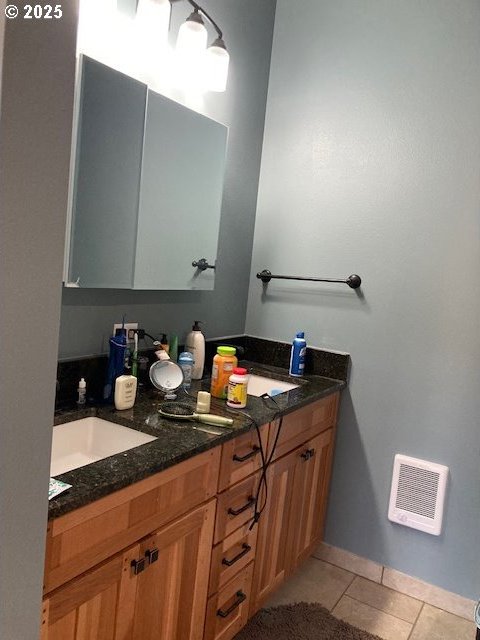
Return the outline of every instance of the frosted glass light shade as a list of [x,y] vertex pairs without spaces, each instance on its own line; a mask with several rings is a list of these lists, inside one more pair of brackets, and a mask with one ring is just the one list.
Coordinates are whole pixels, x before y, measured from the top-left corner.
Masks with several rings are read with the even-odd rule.
[[139,0],[137,8],[136,19],[137,25],[144,31],[143,36],[150,37],[155,36],[163,41],[167,40],[170,20],[171,6],[169,0]]
[[205,57],[206,77],[206,88],[211,91],[218,92],[224,92],[226,88],[229,64],[229,55],[222,40],[218,39],[207,49]]
[[200,53],[204,53],[206,47],[208,34],[202,19],[198,13],[193,12],[185,22],[181,26],[178,33],[176,45],[176,50],[179,55],[185,55],[192,56]]

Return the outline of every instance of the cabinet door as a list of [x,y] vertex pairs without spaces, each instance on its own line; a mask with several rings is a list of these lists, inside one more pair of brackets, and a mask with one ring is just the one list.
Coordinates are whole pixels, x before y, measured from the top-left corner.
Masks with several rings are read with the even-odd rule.
[[292,550],[291,561],[291,569],[294,568],[310,555],[314,548],[321,540],[323,529],[328,493],[331,468],[333,441],[333,430],[329,429],[306,443],[297,450],[297,460],[294,479],[289,529],[291,536],[288,547]]
[[134,289],[214,289],[214,273],[212,269],[199,271],[192,267],[192,261],[204,258],[213,265],[216,259],[223,186],[227,132],[226,127],[159,94],[148,91],[139,209]]
[[268,597],[284,580],[291,563],[291,552],[288,545],[290,514],[294,484],[294,475],[298,457],[298,451],[296,450],[272,464],[268,472],[268,500],[267,505],[261,516],[259,527],[250,614],[256,612],[264,603]]
[[132,617],[133,603],[125,599],[120,610],[119,601],[123,576],[138,551],[138,545],[76,579],[51,594],[44,602],[42,614],[42,640],[113,640],[117,639],[116,628],[122,616]]
[[79,278],[80,287],[119,288],[132,288],[136,233],[146,96],[146,85],[139,82],[94,60],[83,56],[82,75],[78,122],[69,267],[68,271],[70,280],[75,281]]
[[215,511],[215,501],[213,500],[141,541],[139,558],[146,558],[146,568],[136,575],[132,569],[126,573],[121,587],[119,607],[132,612],[131,618],[123,616],[118,627],[116,640],[202,640],[203,634]]

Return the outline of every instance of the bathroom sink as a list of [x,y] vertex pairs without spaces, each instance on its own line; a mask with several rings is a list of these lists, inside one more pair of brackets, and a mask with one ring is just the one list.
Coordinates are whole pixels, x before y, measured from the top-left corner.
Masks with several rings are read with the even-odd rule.
[[88,417],[53,427],[51,463],[50,473],[52,477],[89,464],[113,455],[152,441],[157,438],[96,417]]
[[264,394],[267,394],[271,396],[277,395],[279,393],[283,393],[299,387],[299,385],[275,379],[265,377],[253,374],[251,374],[248,381],[247,394],[258,397]]

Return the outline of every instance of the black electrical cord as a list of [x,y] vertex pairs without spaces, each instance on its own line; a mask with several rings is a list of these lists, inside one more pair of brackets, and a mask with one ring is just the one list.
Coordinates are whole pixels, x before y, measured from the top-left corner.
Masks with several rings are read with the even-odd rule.
[[[272,397],[267,394],[263,394],[261,397],[264,402],[268,399],[276,405],[277,410],[272,421],[274,422],[278,419],[278,427],[274,442],[268,459],[262,459],[262,472],[260,478],[259,483],[255,497],[255,507],[253,520],[249,528],[251,530],[259,520],[267,504],[268,498],[268,484],[267,475],[268,469],[273,459],[283,424],[283,415],[281,415],[281,410],[277,402]],[[264,494],[261,508],[258,508],[262,489],[262,485],[264,488]],[[260,434],[258,431],[258,436],[260,440]]]
[[144,332],[144,336],[145,336],[151,339],[153,341],[151,342],[155,342],[158,340],[149,334],[150,333]]
[[[278,427],[277,431],[270,455],[265,451],[262,442],[259,423],[247,412],[229,408],[228,411],[249,419],[255,428],[257,436],[262,464],[262,470],[257,490],[255,493],[254,514],[249,529],[250,530],[257,524],[266,506],[268,498],[268,488],[267,471],[273,459],[283,424],[283,416],[280,407],[273,397],[266,394],[262,394],[261,399],[266,403],[267,399],[275,404],[276,410],[272,420],[274,422],[278,420]],[[189,398],[196,399],[195,395],[191,394],[185,387],[183,391]],[[259,505],[261,497],[263,498],[260,509]],[[264,492],[262,496],[262,487],[264,488]]]

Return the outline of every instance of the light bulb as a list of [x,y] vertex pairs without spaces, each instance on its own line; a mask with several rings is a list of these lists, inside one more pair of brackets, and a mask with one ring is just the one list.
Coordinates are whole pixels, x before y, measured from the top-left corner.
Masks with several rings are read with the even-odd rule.
[[217,38],[207,50],[205,56],[206,88],[211,91],[220,92],[225,92],[228,74],[229,60],[229,55],[226,49],[225,44],[221,38]]

